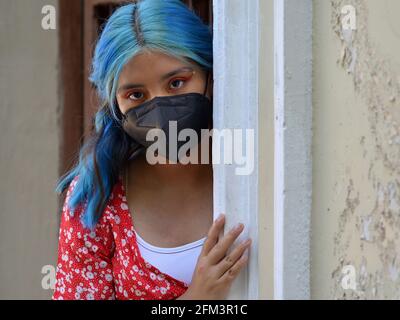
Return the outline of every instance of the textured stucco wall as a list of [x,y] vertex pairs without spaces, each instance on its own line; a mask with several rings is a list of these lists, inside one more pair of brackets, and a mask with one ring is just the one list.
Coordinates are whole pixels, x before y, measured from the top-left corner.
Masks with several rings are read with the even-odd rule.
[[44,265],[55,265],[58,227],[57,222],[58,200],[53,190],[58,174],[58,147],[59,143],[57,117],[58,100],[57,87],[57,30],[46,31],[41,28],[42,15],[41,10],[43,6],[49,4],[57,6],[57,0],[0,0],[0,171],[1,180],[0,189],[0,299],[23,299],[28,298],[45,299],[50,297],[51,292],[42,289],[41,283],[42,277],[41,270]]
[[[396,16],[400,11],[400,2],[396,0],[331,0],[314,0],[314,44],[313,105],[314,109],[312,242],[311,294],[313,299],[400,299],[400,238],[400,81],[400,21]],[[341,8],[346,5],[352,5],[356,10],[356,30],[343,32],[341,20]],[[344,289],[342,285],[343,269],[347,265],[355,266],[356,290]]]

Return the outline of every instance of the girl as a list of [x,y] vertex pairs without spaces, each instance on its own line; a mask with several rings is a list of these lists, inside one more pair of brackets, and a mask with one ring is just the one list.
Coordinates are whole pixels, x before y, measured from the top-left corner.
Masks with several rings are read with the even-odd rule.
[[[178,130],[191,128],[195,132],[212,127],[212,35],[209,29],[188,7],[178,0],[144,0],[119,7],[109,19],[102,32],[95,49],[90,80],[98,90],[101,106],[95,117],[95,131],[80,152],[78,164],[60,180],[56,190],[60,193],[67,189],[61,220],[56,279],[53,299],[225,299],[232,282],[246,263],[247,256],[244,252],[251,242],[245,242],[228,251],[243,229],[243,223],[218,240],[224,225],[224,214],[213,223],[212,200],[212,164],[181,163],[182,152],[179,157],[173,156],[174,142],[170,123],[175,123]],[[161,129],[165,137],[157,142],[170,141],[151,156],[147,133],[156,128]],[[207,139],[200,137],[188,151],[198,159],[201,151],[210,150]],[[158,159],[165,159],[164,163],[153,163]]]

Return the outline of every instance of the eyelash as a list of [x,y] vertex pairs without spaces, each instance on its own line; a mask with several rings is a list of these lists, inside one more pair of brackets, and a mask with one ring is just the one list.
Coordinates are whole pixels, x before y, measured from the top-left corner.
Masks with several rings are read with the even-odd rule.
[[[174,82],[176,81],[180,81],[184,83],[178,88],[174,88],[171,90],[177,90],[182,89],[187,81],[187,79],[181,78],[176,78],[169,82],[169,85]],[[128,99],[134,101],[138,101],[142,99],[144,98],[134,99],[130,99],[130,95],[131,96],[136,93],[143,93],[140,91],[133,91],[129,93],[128,93],[126,97],[126,99]]]

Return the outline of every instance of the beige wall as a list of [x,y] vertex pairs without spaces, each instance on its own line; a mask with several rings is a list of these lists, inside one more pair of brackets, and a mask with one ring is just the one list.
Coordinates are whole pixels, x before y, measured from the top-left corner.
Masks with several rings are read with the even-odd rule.
[[[312,298],[342,299],[347,298],[374,299],[379,298],[400,299],[400,198],[400,54],[400,21],[397,16],[400,11],[400,2],[396,0],[334,1],[314,0],[314,66],[313,84],[314,106],[313,171],[312,254],[311,282]],[[340,13],[342,6],[352,4],[357,10],[357,29],[350,38],[341,38]],[[343,289],[341,285],[342,269],[346,264],[355,266],[357,291]]]
[[58,176],[58,148],[59,142],[57,117],[58,111],[57,76],[57,31],[44,31],[41,26],[41,7],[48,4],[58,5],[56,0],[37,0],[33,1],[21,0],[0,0],[0,95],[1,99],[0,114],[0,174],[2,181],[0,188],[0,299],[19,299],[26,298],[45,299],[50,297],[51,292],[42,289],[41,283],[42,277],[41,270],[44,265],[55,265],[58,227],[57,222],[58,207],[57,196],[53,190]]

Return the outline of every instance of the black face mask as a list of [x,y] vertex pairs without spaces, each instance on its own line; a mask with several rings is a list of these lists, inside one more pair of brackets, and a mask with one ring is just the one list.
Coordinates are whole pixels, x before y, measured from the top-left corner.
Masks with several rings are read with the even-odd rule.
[[[179,132],[184,129],[192,129],[197,133],[198,141],[201,139],[201,129],[208,129],[212,119],[212,102],[206,95],[208,83],[208,71],[205,89],[203,94],[195,93],[190,93],[172,96],[168,96],[156,97],[138,106],[132,108],[123,116],[122,125],[124,130],[133,140],[133,148],[129,160],[135,157],[142,152],[148,147],[154,143],[154,141],[146,141],[146,136],[149,130],[157,128],[163,130],[166,138],[166,154],[162,154],[162,149],[157,152],[167,158],[169,157],[169,121],[176,121],[177,129],[177,137],[179,136]],[[176,141],[177,150],[188,141]],[[175,161],[178,159],[170,159]]]

